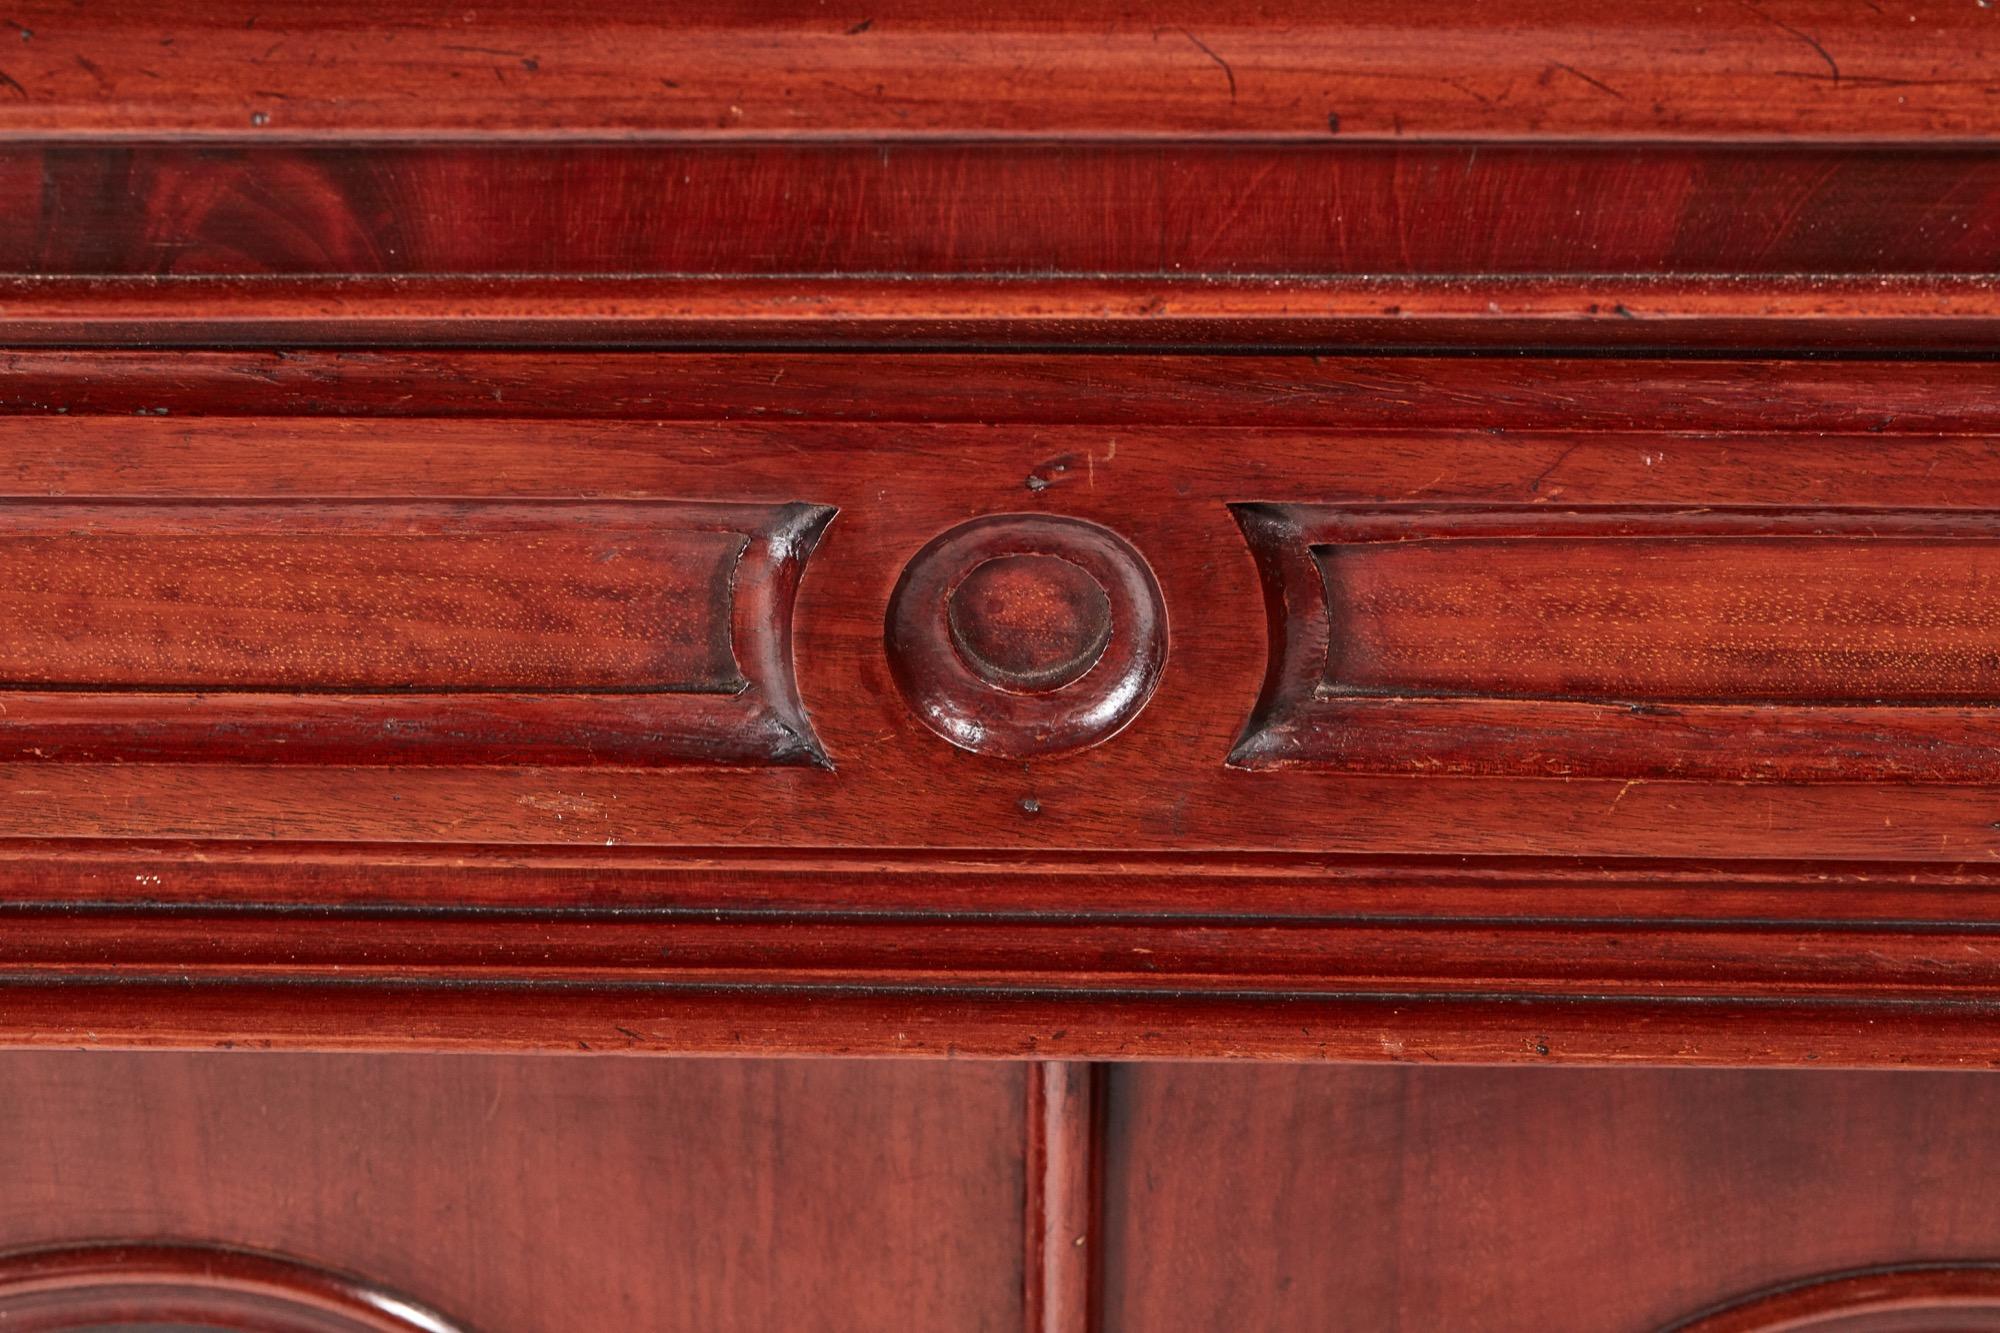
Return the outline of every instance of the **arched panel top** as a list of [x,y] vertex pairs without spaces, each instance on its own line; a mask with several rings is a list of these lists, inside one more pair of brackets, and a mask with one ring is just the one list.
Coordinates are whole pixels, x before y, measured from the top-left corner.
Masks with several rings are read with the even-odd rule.
[[1836,1273],[1770,1289],[1672,1325],[1662,1333],[1978,1333],[1982,1330],[2000,1330],[2000,1263],[1910,1265]]
[[202,1244],[106,1243],[29,1249],[0,1254],[0,1324],[19,1333],[79,1333],[83,1330],[172,1327],[226,1330],[254,1328],[272,1333],[463,1333],[460,1327],[428,1308],[348,1274],[257,1251]]

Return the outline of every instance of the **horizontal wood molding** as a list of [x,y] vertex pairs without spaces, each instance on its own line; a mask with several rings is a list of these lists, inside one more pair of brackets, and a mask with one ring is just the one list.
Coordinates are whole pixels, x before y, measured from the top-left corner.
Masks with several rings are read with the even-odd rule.
[[1992,350],[2000,250],[2000,151],[1990,146],[1715,142],[1278,142],[977,139],[346,143],[11,141],[0,138],[0,340],[8,344],[345,345],[420,342],[453,344],[1264,347]]
[[0,272],[17,277],[378,277],[987,278],[1396,278],[1873,277],[1987,274],[2000,268],[2000,147],[1513,143],[1303,145],[1197,142],[790,142],[736,144],[412,144],[376,145],[0,144],[0,180],[17,188],[0,214]]
[[[1286,547],[1324,597],[1315,544],[1414,554],[1469,539],[1561,558],[1397,567],[1384,585],[1458,586],[1498,570],[1536,613],[1510,629],[1479,587],[1448,604],[1507,650],[1482,665],[1540,688],[1569,640],[1617,621],[1560,593],[1572,571],[1646,583],[1618,562],[1667,544],[1707,543],[1706,587],[1840,589],[1928,652],[1971,651],[1890,712],[1984,709],[1978,590],[1924,574],[1965,570],[2000,509],[2000,399],[1984,363],[1550,360],[381,350],[335,352],[10,351],[0,425],[0,557],[30,574],[1,588],[20,689],[0,692],[11,749],[0,775],[0,1043],[974,1054],[1035,1058],[1210,1057],[1987,1066],[2000,1039],[2000,964],[1991,917],[2000,816],[1974,728],[1937,736],[1929,756],[1965,755],[1953,781],[1750,782],[1622,770],[1616,745],[1589,743],[1599,777],[1230,767],[1228,757],[1266,684],[1270,587],[1231,505],[1280,505],[1350,525]],[[449,633],[509,579],[511,615],[571,614],[593,643],[525,702],[586,706],[631,681],[724,684],[705,633],[626,644],[627,575],[604,549],[688,562],[672,587],[707,590],[740,536],[729,640],[745,691],[635,695],[653,708],[795,704],[832,768],[774,764],[769,746],[719,766],[602,750],[567,716],[535,743],[384,753],[382,736],[329,707],[410,708],[391,678],[405,661],[441,686],[518,687],[507,643]],[[898,584],[940,536],[998,514],[1029,544],[945,578],[928,634],[1003,690],[1061,700],[1119,634],[1112,566],[1052,565],[1051,534],[1106,530],[1145,564],[1169,633],[1156,682],[1124,727],[1030,756],[981,753],[940,736],[897,688],[890,610]],[[1758,728],[1715,737],[1739,761],[1793,723],[1805,685],[1880,692],[1897,681],[1818,656],[1743,702]],[[364,549],[392,552],[392,575],[451,574],[341,632],[273,632],[258,618],[296,596],[309,613],[353,614]],[[1660,625],[1682,695],[1740,690],[1746,678],[1692,622]],[[229,713],[276,687],[339,746],[283,754]],[[58,633],[50,544],[76,542],[83,590],[134,589]],[[1385,611],[1375,623],[1402,673],[1436,665],[1419,623]],[[784,548],[793,572],[747,601],[749,561]],[[504,567],[486,542],[548,543],[531,569]],[[174,651],[147,654],[141,680],[117,647],[140,631]],[[1635,666],[1604,658],[1597,683],[1621,692]],[[1310,682],[1330,680],[1323,633]],[[352,649],[336,677],[320,652]]]
[[[1968,452],[2000,432],[2000,377],[1976,361],[1740,359],[1665,360],[1618,357],[1428,358],[1292,354],[1035,354],[803,352],[759,355],[704,351],[392,349],[0,349],[0,415],[120,417],[201,415],[206,436],[244,437],[259,429],[240,418],[340,417],[404,421],[504,419],[525,423],[604,419],[678,423],[684,430],[732,430],[739,445],[781,427],[840,422],[857,439],[870,428],[1030,427],[1048,439],[1072,427],[1147,428],[1149,440],[1256,431],[1288,441],[1319,432],[1364,432],[1392,454],[1416,438],[1450,435],[1469,451],[1475,436],[1508,432],[1577,446],[1542,482],[1552,491],[1615,437],[1663,440],[1677,434],[1757,436],[1768,459],[1809,448],[1815,471],[1769,478],[1818,486],[1860,474],[1843,457],[1908,436],[1953,437]],[[348,425],[343,448],[364,451],[384,485],[412,486],[413,468],[395,469],[385,426]],[[92,485],[169,494],[186,485],[131,468],[74,465],[73,476]],[[34,432],[9,441],[26,483],[48,479]],[[1887,472],[1868,480],[1878,504],[1925,492]],[[1388,462],[1350,451],[1339,462],[1388,487]],[[275,459],[252,475],[259,486],[282,487],[286,463]],[[230,469],[250,468],[255,458],[242,446],[227,455]],[[114,435],[135,429],[130,420],[91,427]],[[1977,474],[1961,466],[1952,479],[1963,490]]]
[[1408,137],[1515,136],[1623,137],[1791,135],[1885,140],[1992,135],[1994,17],[1971,4],[1926,0],[1878,9],[1831,0],[1774,0],[1737,7],[1668,0],[1637,15],[1564,0],[1515,0],[1417,13],[1386,0],[1327,7],[1297,0],[1242,11],[1179,0],[1136,14],[1108,0],[1021,0],[949,12],[912,0],[835,13],[807,0],[721,3],[686,18],[634,0],[602,4],[587,23],[529,0],[502,0],[479,7],[364,0],[331,11],[189,1],[73,7],[52,0],[14,6],[0,104],[0,134],[382,136],[515,133],[556,135],[1169,134]]
[[15,843],[0,844],[9,902],[0,908],[0,1044],[238,1046],[942,1054],[1061,1057],[1350,1059],[1990,1067],[2000,1023],[2000,945],[1985,909],[1996,886],[1992,867],[1800,863],[1604,862],[1447,858],[985,857],[809,851],[760,856],[725,850]]

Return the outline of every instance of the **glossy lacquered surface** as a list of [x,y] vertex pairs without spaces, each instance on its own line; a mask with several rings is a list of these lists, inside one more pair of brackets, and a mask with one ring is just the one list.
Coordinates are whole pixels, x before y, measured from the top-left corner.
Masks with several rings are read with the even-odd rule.
[[358,345],[397,343],[955,346],[1824,348],[1976,351],[1992,347],[1996,101],[1993,15],[1944,0],[1879,8],[1822,0],[1724,7],[1679,0],[1634,15],[1575,0],[1508,0],[1470,10],[1172,5],[1139,16],[1105,4],[896,5],[853,16],[802,3],[737,3],[685,17],[621,2],[580,21],[516,0],[475,10],[371,1],[339,5],[17,5],[0,77],[0,334],[9,344]]
[[[301,1333],[827,1330],[1888,1333],[1995,1326],[2000,1256],[1989,1068],[2000,1062],[2000,626],[1990,609],[2000,550],[2000,10],[1954,0],[1320,5],[901,0],[850,12],[783,0],[705,6],[28,0],[0,14],[0,1048],[0,1282],[0,1325],[77,1332],[149,1322]],[[706,1055],[1003,1057],[1012,1062],[700,1061]]]
[[1681,1071],[1461,1071],[1156,1065],[1117,1068],[1106,1086],[1106,1329],[1546,1330],[1550,1333],[1839,1330],[1843,1333],[1986,1329],[1994,1318],[1996,1208],[1958,1183],[1992,1154],[1988,1122],[1996,1086],[1989,1076]]
[[[1995,513],[1993,379],[1983,363],[529,352],[14,353],[3,516],[36,559],[5,632],[22,662],[66,662],[65,689],[6,692],[6,1034],[19,1041],[933,1052],[1043,1055],[1965,1064],[1991,1061],[1993,765],[1979,571]],[[576,721],[609,684],[674,681],[618,629],[655,614],[620,562],[719,506],[741,518],[728,650],[747,688],[642,694],[650,725],[598,735]],[[507,694],[549,638],[535,623],[486,625],[477,596],[411,596],[359,633],[278,631],[263,605],[341,612],[383,572],[410,588],[504,535],[528,562],[517,604],[563,627],[539,695]],[[748,716],[788,683],[825,764],[773,742],[708,751],[699,718]],[[913,671],[955,672],[958,721],[1035,716],[1033,754],[954,743]],[[529,748],[467,719],[558,702],[566,721]],[[1267,761],[1276,703],[1349,720]],[[133,626],[146,626],[182,693],[116,672]],[[1275,505],[1329,527],[1274,546],[1241,520]],[[1372,582],[1343,582],[1339,655],[1320,612],[1336,548]],[[763,544],[798,578],[795,595],[757,600],[749,558]],[[718,601],[676,650],[703,671],[722,661]],[[127,593],[66,614],[54,574]],[[276,708],[299,728],[282,755],[244,725]],[[939,563],[953,532],[1018,536]],[[245,522],[281,556],[241,573]],[[920,573],[934,587],[907,624],[891,610]],[[819,539],[757,538],[807,516]],[[412,685],[357,699],[324,684]]]
[[0,1312],[189,1311],[294,1333],[600,1330],[870,1330],[905,1327],[1074,1333],[1242,1327],[1327,1330],[1475,1328],[1493,1333],[1775,1333],[1781,1329],[1981,1329],[1993,1316],[2000,1213],[1987,1190],[1998,1085],[1986,1074],[1143,1065],[1101,1070],[969,1062],[791,1062],[236,1053],[10,1053],[0,1133]]
[[123,2],[78,10],[41,0],[16,7],[0,133],[394,136],[426,133],[691,136],[913,134],[1460,137],[1483,136],[1766,137],[1788,135],[1893,140],[1979,136],[1993,126],[1992,15],[1941,0],[1871,7],[1830,0],[1794,0],[1781,10],[1672,0],[1637,14],[1574,0],[1525,0],[1443,11],[1374,0],[1333,10],[1296,0],[1256,8],[1175,0],[1138,15],[1106,1],[973,3],[944,12],[913,0],[836,13],[808,0],[736,0],[704,9],[698,22],[631,0],[602,5],[588,21],[522,0],[480,6],[352,0],[337,7]]
[[0,1310],[13,1319],[31,1276],[50,1301],[65,1290],[73,1313],[118,1283],[181,1291],[182,1309],[222,1311],[228,1290],[347,1311],[348,1322],[222,1324],[291,1333],[439,1333],[417,1316],[433,1310],[448,1333],[656,1330],[941,1328],[1014,1332],[1022,1327],[1023,1068],[1006,1065],[275,1057],[239,1052],[194,1057],[7,1056],[0,1247],[46,1249],[88,1241],[246,1247],[307,1268],[355,1275],[344,1306],[333,1283],[222,1255],[205,1265],[155,1251],[0,1260]]

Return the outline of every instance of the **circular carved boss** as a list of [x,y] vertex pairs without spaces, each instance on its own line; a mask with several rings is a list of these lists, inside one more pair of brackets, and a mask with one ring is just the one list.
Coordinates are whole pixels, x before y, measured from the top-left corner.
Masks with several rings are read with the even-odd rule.
[[1166,614],[1157,582],[1141,554],[1109,528],[1076,518],[1005,513],[968,521],[935,538],[909,562],[890,600],[886,629],[889,662],[898,687],[923,723],[955,745],[977,754],[1017,758],[1085,748],[1116,734],[1143,708],[1158,683],[1167,653]]

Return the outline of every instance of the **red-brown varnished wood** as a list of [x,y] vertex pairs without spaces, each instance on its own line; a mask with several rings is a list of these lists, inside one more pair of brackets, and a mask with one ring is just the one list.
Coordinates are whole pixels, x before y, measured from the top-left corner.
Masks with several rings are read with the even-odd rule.
[[1844,1075],[1813,1072],[1501,1071],[1122,1066],[1109,1077],[1105,1217],[1107,1326],[1168,1332],[1226,1327],[1328,1331],[1478,1329],[1485,1333],[1655,1333],[1670,1326],[1732,1331],[1969,1329],[1992,1327],[2000,1206],[1970,1178],[1993,1167],[1991,1126],[2000,1084],[1985,1075]]
[[[2000,1327],[1994,1114],[2000,1107],[2000,558],[2000,10],[1966,0],[1664,0],[1637,12],[1574,0],[1444,6],[893,0],[842,14],[815,0],[604,5],[24,0],[0,27],[0,1327],[252,1326],[270,1333],[826,1330],[1886,1333]],[[613,1056],[979,1056],[950,1063],[609,1058]]]
[[41,503],[0,501],[0,686],[6,697],[0,756],[42,760],[334,763],[825,764],[801,710],[791,664],[791,610],[802,568],[833,511],[809,505],[206,502],[193,504]]
[[0,333],[8,342],[363,343],[382,341],[588,343],[1096,344],[1990,347],[2000,174],[1991,148],[1700,144],[1329,144],[1050,141],[772,141],[732,144],[439,143],[376,145],[0,144]]
[[1248,767],[1313,766],[1422,775],[1500,773],[1639,778],[1987,780],[1999,736],[1988,724],[2000,660],[1987,600],[1997,529],[1963,510],[1510,506],[1485,508],[1251,506],[1234,507],[1265,578],[1273,657],[1263,697],[1231,760]]
[[[0,1105],[0,1247],[115,1241],[246,1246],[351,1275],[481,1333],[610,1333],[614,1331],[942,1329],[1015,1333],[1022,1327],[1023,1070],[1021,1066],[232,1055],[175,1056],[9,1055]],[[256,1323],[245,1327],[318,1330],[316,1325]]]
[[626,276],[775,277],[791,282],[874,276],[983,278],[1424,277],[1817,277],[1984,274],[2000,259],[2000,152],[1991,147],[1536,143],[1313,145],[1217,142],[774,141],[734,144],[423,143],[413,145],[0,143],[0,179],[18,188],[0,214],[0,271],[15,276],[126,278],[485,275],[595,278],[609,292]]
[[[1610,855],[1981,858],[1996,844],[1983,791],[1922,786],[1725,788],[1673,783],[1412,783],[1402,779],[1232,772],[1223,764],[1263,685],[1266,631],[1261,581],[1228,505],[1276,497],[1327,504],[1590,506],[1615,505],[1876,507],[1988,512],[2000,499],[1977,411],[1952,434],[1828,434],[1818,431],[1426,430],[1408,413],[1398,430],[1160,424],[1143,401],[1116,420],[1081,376],[1069,388],[1091,420],[993,424],[786,420],[585,423],[65,416],[0,421],[16,495],[566,497],[775,502],[805,495],[838,508],[800,590],[795,650],[804,707],[839,772],[748,780],[733,773],[660,777],[403,768],[367,779],[322,769],[230,777],[187,769],[37,765],[12,775],[29,800],[0,811],[0,822],[20,834],[428,839],[619,843],[1396,851]],[[1114,530],[1145,557],[1161,586],[1172,642],[1158,692],[1115,741],[1024,770],[958,752],[924,728],[893,685],[882,630],[893,587],[926,543],[968,517],[1026,511],[1086,519]],[[1180,364],[1165,358],[1099,369],[1149,378],[1161,394]],[[1016,359],[983,361],[987,394],[1003,396]],[[759,361],[766,380],[785,381],[789,357]],[[65,812],[61,831],[46,823],[46,802]]]
[[[68,350],[0,349],[0,409],[10,415],[514,420],[533,438],[547,421],[625,419],[647,422],[1033,427],[1046,439],[1059,427],[1115,428],[1122,438],[1136,427],[1260,428],[1285,441],[1319,429],[1449,438],[1467,467],[1478,466],[1477,433],[1559,436],[1579,447],[1558,469],[1567,476],[1590,462],[1602,434],[1722,434],[1762,439],[1768,486],[1807,494],[1835,479],[1869,486],[1878,504],[1909,505],[1922,487],[1874,464],[1871,452],[1900,437],[2000,435],[2000,373],[1976,361],[1504,357],[1158,354],[789,353],[771,357],[735,353],[466,349]],[[255,452],[225,420],[219,434],[239,441],[223,452],[185,450],[175,461],[187,488],[278,487],[288,461]],[[132,449],[110,450],[86,470],[18,443],[8,454],[10,483],[146,488]],[[352,426],[343,445],[387,486],[409,486],[422,467],[396,449],[386,426]],[[1337,465],[1379,488],[1384,464],[1348,450]],[[1825,436],[1809,475],[1795,470],[1786,457],[1816,436]],[[522,480],[550,485],[558,470],[546,462]],[[153,477],[150,490],[172,491],[168,479]]]
[[1850,1333],[1891,1333],[1949,1326],[1956,1330],[2000,1329],[2000,1264],[1917,1263],[1878,1267],[1790,1283],[1673,1326],[1667,1333],[1807,1333],[1846,1330]]
[[540,346],[856,347],[927,351],[941,347],[1326,349],[1331,347],[1411,351],[1618,350],[1627,353],[1754,350],[1987,354],[1994,348],[1995,286],[1982,275],[1927,277],[1632,278],[1613,275],[1597,278],[1173,278],[953,279],[949,278],[555,279],[516,278],[134,279],[0,277],[0,332],[13,346],[379,347],[385,344]]
[[1027,1333],[1096,1333],[1101,1328],[1099,1203],[1102,1193],[1103,1067],[1073,1062],[1037,1062],[1027,1067],[1027,1225],[1024,1251],[1027,1273],[1025,1297]]
[[569,9],[513,0],[478,6],[350,0],[340,5],[120,1],[77,8],[52,0],[13,5],[0,91],[0,133],[19,135],[337,135],[345,137],[514,133],[577,136],[843,134],[1377,137],[1832,137],[1867,140],[1988,137],[1995,125],[1994,16],[1975,4],[1936,0],[1874,5],[1827,0],[1766,0],[1739,6],[1669,0],[1637,12],[1575,0],[1507,0],[1473,6],[1415,8],[1385,0],[1328,7],[1295,0],[1253,8],[1171,0],[1138,13],[1107,0],[1015,0],[939,7],[903,0],[836,11],[808,0],[732,0],[685,15],[630,0],[599,5],[583,23]]
[[[143,762],[99,763],[87,751],[35,753],[55,703],[10,692],[17,761],[0,768],[12,918],[5,1037],[24,1042],[573,1045],[697,1049],[1986,1064],[1995,1019],[1986,865],[1997,852],[1982,667],[1902,686],[1817,656],[1716,666],[1710,648],[1726,623],[1689,601],[1680,637],[1662,636],[1681,679],[1722,680],[1745,695],[1723,715],[1645,717],[1612,703],[1493,699],[1587,779],[1551,779],[1445,724],[1394,741],[1436,747],[1440,770],[1480,776],[1404,777],[1319,764],[1250,771],[1227,761],[1267,682],[1267,586],[1231,505],[1280,503],[1366,516],[1377,535],[1420,536],[1428,524],[1507,523],[1508,541],[1561,556],[1538,567],[1557,597],[1642,518],[1662,552],[1735,522],[1767,534],[1710,582],[1764,588],[1751,629],[1779,645],[1818,650],[1800,595],[1835,596],[1794,542],[1886,542],[1890,529],[1960,543],[1997,510],[1993,388],[1982,364],[306,352],[16,354],[18,404],[0,421],[12,513],[676,512],[688,503],[838,508],[798,590],[792,652],[803,714],[832,769],[665,768],[434,749],[426,762],[156,762],[169,708],[146,690],[65,694],[63,707],[99,709],[97,742]],[[1157,690],[1083,749],[1004,759],[940,737],[896,685],[895,589],[939,534],[990,515],[1026,515],[1031,536],[1081,523],[1110,530],[1156,581],[1169,631]],[[1115,612],[1102,644],[1083,611],[1049,626],[1052,650],[1017,605],[941,584],[925,652],[984,663],[995,697],[1081,702],[1130,621]],[[1903,539],[1836,591],[1865,598],[1876,626],[1943,652],[1975,594],[1918,577],[1949,553]],[[1589,729],[1550,732],[1546,708],[1598,709],[1731,764],[1667,780]],[[1864,745],[1831,746],[1793,687],[1801,670],[1893,726]],[[1776,736],[1814,764],[1753,786],[1711,779],[1754,771]],[[1535,642],[1546,666],[1561,651],[1543,622],[1495,620],[1480,642]],[[399,696],[396,708],[455,725],[433,700]],[[327,418],[328,397],[351,391],[356,414]]]
[[146,1327],[253,1328],[263,1333],[456,1333],[451,1321],[424,1306],[355,1277],[233,1245],[109,1242],[27,1248],[0,1253],[0,1320],[21,1333],[72,1333],[79,1328]]

